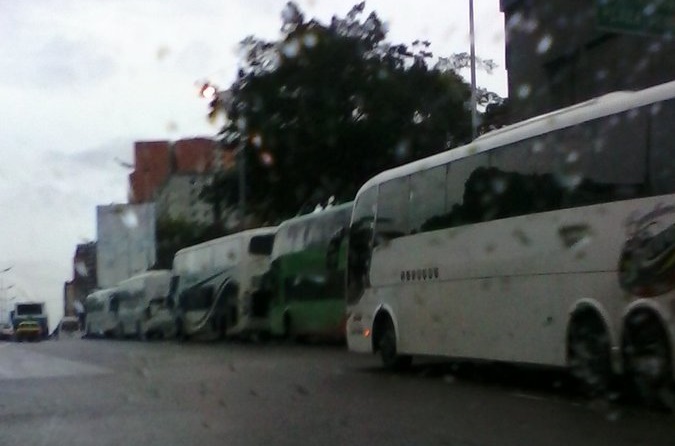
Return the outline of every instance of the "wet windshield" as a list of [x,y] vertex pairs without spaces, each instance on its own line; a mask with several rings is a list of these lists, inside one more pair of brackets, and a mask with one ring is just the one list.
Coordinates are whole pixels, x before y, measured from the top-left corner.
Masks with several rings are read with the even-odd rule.
[[674,0],[531,1],[527,0],[292,0],[0,1],[0,150],[0,200],[6,221],[0,239],[0,444],[145,444],[421,444],[482,445],[565,444],[666,445],[675,439],[675,170],[672,123],[675,118]]

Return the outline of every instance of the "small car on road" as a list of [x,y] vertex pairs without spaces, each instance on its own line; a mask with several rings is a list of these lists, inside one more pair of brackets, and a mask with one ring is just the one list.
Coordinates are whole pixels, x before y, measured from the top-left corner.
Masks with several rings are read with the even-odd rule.
[[21,321],[18,325],[15,331],[14,335],[15,341],[22,342],[23,340],[34,341],[39,341],[42,337],[42,329],[37,321]]
[[14,329],[11,323],[4,323],[4,324],[0,324],[0,340],[4,340],[9,341],[13,339],[14,335]]

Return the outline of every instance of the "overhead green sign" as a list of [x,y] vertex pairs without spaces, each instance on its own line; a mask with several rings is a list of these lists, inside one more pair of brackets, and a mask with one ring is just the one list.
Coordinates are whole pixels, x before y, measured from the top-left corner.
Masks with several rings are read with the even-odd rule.
[[597,23],[599,28],[612,31],[656,35],[675,34],[675,0],[596,0]]

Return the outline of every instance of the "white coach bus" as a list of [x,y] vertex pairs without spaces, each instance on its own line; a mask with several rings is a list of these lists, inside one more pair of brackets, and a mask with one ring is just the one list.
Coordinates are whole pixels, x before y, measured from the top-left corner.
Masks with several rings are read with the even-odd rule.
[[262,275],[268,270],[272,248],[277,227],[267,227],[244,231],[185,248],[177,252],[174,258],[171,291],[171,303],[174,313],[174,320],[177,336],[182,339],[191,338],[211,339],[218,337],[268,334],[269,329],[268,317],[269,309],[269,296],[259,288]]
[[173,335],[174,327],[172,314],[166,305],[171,279],[171,270],[152,270],[138,274],[119,283],[113,297],[119,301],[118,305],[115,334],[119,339],[132,336],[142,340],[152,337],[160,337],[165,338]]
[[117,325],[117,303],[112,298],[116,290],[115,288],[108,288],[95,291],[88,295],[85,300],[85,326],[84,331],[85,337],[90,337],[94,336],[103,337],[113,335]]
[[365,183],[356,196],[350,231],[347,289],[348,318],[347,335],[349,348],[356,352],[380,352],[384,365],[393,368],[407,365],[414,354],[568,367],[584,383],[603,389],[612,373],[626,373],[640,389],[657,393],[671,385],[674,367],[675,315],[675,81],[641,91],[613,93],[488,133],[470,144],[381,173]]

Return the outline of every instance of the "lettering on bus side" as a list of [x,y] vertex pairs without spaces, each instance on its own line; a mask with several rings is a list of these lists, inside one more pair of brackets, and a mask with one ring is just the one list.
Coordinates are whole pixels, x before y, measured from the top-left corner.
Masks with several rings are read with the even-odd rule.
[[439,267],[426,267],[424,268],[415,269],[407,270],[402,270],[400,274],[400,278],[401,282],[420,281],[434,280],[439,278]]

